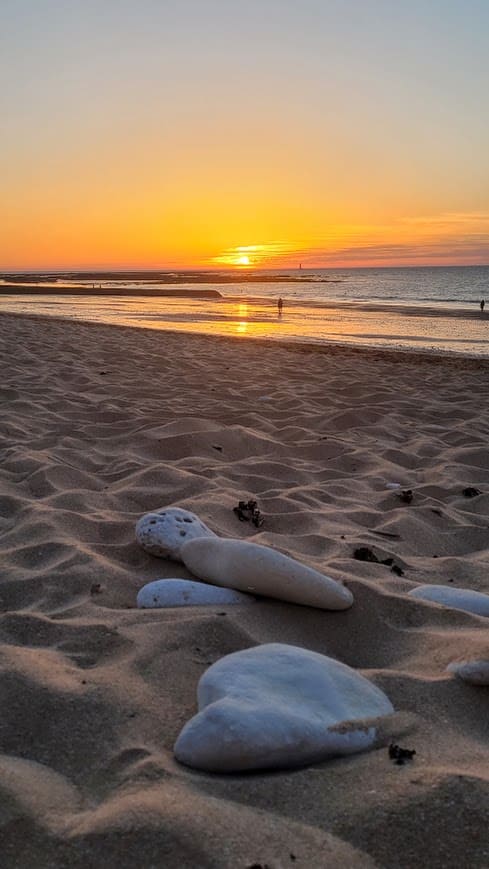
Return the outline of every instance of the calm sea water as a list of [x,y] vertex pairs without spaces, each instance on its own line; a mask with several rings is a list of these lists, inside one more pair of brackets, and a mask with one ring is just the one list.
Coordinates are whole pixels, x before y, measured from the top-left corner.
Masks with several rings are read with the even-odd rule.
[[[46,284],[46,296],[0,296],[0,310],[66,317],[70,319],[219,335],[249,336],[316,343],[337,342],[350,344],[489,356],[489,266],[445,268],[440,267],[338,270],[329,269],[282,272],[283,277],[300,278],[300,282],[284,280],[248,283],[236,276],[231,283],[223,284],[209,278],[208,283],[177,284],[179,288],[198,292],[203,289],[217,289],[223,299],[207,300],[195,298],[146,297],[137,294],[145,287],[157,288],[159,284],[152,281],[98,280],[96,285],[114,292],[114,296],[56,296],[48,294],[53,285]],[[59,283],[92,286],[92,282],[75,275],[59,276]],[[280,295],[285,301],[282,317],[278,315],[277,300]],[[481,314],[479,302],[487,296],[487,310]],[[121,286],[132,295],[123,297],[116,295]],[[263,276],[276,277],[276,273],[262,272]],[[172,285],[165,282],[161,288],[169,289]]]
[[[276,296],[280,288],[292,300],[307,300],[322,302],[331,300],[372,302],[381,301],[400,304],[407,303],[454,305],[476,304],[486,296],[489,302],[489,266],[472,266],[468,267],[377,268],[346,270],[335,270],[331,269],[309,270],[305,269],[281,273],[305,280],[300,284],[294,283],[282,288],[275,285],[263,285],[263,294]],[[236,281],[236,285],[242,295],[250,292],[250,285],[243,285]],[[224,292],[232,292],[229,286]]]

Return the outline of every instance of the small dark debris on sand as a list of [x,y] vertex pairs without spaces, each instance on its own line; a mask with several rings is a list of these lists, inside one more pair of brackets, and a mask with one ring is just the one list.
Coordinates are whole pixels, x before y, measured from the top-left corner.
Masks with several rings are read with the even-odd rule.
[[378,558],[375,554],[369,547],[364,546],[355,549],[353,557],[357,560],[381,564],[390,566],[392,571],[399,576],[403,576],[404,572],[401,567],[395,564],[393,558],[389,557],[382,560]]
[[404,503],[409,504],[412,502],[414,496],[412,490],[408,489],[410,490],[402,490],[400,494],[399,495],[400,500]]
[[478,489],[474,487],[467,487],[463,489],[462,493],[465,497],[469,498],[473,498],[483,493]]
[[405,762],[413,759],[413,756],[417,753],[414,749],[412,750],[403,748],[395,744],[391,743],[388,749],[389,754],[389,758],[393,760],[398,765],[404,765]]
[[372,562],[376,563],[380,563],[378,558],[369,547],[360,547],[354,550],[354,557],[356,560]]
[[102,592],[102,585],[99,583],[95,583],[91,585],[90,590],[90,594],[93,595],[98,594]]
[[216,445],[212,445],[212,448],[216,450],[217,451],[222,452],[223,448],[222,446]]
[[261,527],[264,523],[264,518],[257,506],[256,500],[251,499],[246,502],[242,500],[239,501],[238,506],[233,508],[233,512],[237,515],[240,521],[251,521],[253,525],[257,528]]

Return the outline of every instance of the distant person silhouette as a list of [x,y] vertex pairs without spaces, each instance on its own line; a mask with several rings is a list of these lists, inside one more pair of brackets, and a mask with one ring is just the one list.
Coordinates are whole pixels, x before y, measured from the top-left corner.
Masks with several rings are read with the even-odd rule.
[[279,315],[281,315],[283,310],[283,301],[281,297],[279,297],[278,302],[278,311]]
[[480,307],[482,313],[484,310],[485,304],[485,300],[481,300],[480,303]]

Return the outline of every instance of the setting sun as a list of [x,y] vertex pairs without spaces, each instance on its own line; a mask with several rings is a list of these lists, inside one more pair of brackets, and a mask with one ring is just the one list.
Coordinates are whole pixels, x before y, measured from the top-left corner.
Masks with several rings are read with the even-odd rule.
[[268,244],[260,244],[244,245],[228,248],[218,255],[211,258],[211,262],[226,266],[247,267],[264,267],[266,263],[272,261],[285,246],[272,243]]

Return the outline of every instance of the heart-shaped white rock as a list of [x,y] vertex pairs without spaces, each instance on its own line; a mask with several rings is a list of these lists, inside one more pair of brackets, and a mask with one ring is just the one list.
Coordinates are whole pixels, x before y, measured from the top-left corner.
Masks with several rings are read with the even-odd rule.
[[191,606],[239,604],[247,604],[255,600],[250,596],[230,589],[184,579],[160,579],[147,584],[141,588],[137,596],[137,607],[142,608],[157,608]]
[[177,760],[189,766],[213,772],[236,772],[256,769],[296,767],[337,755],[357,753],[373,747],[377,733],[377,725],[382,717],[394,713],[392,705],[384,693],[361,675],[346,665],[326,656],[297,647],[283,644],[268,644],[230,654],[211,666],[202,677],[198,686],[199,713],[185,725],[178,738],[174,749]]
[[419,586],[409,592],[410,596],[437,603],[452,608],[461,610],[483,616],[489,616],[489,595],[473,590],[432,584]]
[[136,523],[136,537],[140,545],[150,554],[164,558],[181,561],[181,546],[187,541],[201,537],[215,537],[214,532],[205,525],[196,514],[177,507],[170,507],[146,514]]
[[353,596],[347,588],[338,582],[270,548],[245,541],[213,537],[189,541],[182,546],[181,555],[184,564],[194,575],[207,582],[237,589],[248,593],[271,597],[295,603],[324,609],[341,610],[349,608],[353,602]]

